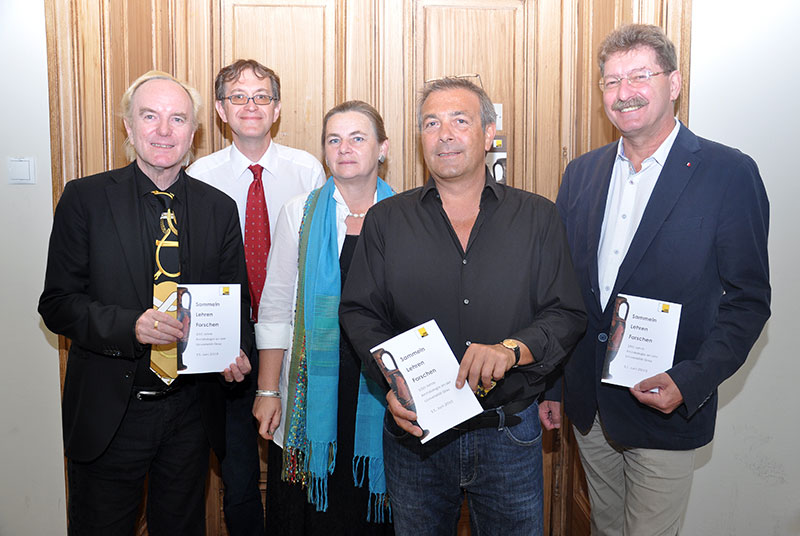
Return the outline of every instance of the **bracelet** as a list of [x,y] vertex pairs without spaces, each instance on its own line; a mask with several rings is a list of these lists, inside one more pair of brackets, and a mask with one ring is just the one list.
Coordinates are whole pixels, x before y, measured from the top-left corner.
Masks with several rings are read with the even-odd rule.
[[281,394],[279,390],[262,390],[258,389],[255,393],[256,398],[257,397],[280,398]]

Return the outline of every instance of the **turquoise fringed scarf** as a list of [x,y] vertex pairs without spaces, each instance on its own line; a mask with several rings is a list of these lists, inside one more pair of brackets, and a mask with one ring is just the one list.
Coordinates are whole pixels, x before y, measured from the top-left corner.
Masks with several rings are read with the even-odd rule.
[[[289,374],[291,400],[287,409],[282,479],[307,485],[309,501],[320,511],[327,511],[327,478],[335,469],[338,396],[339,346],[339,329],[338,311],[341,289],[334,183],[331,176],[324,186],[310,193],[305,205],[299,236],[298,282],[293,345]],[[380,388],[364,375],[362,365],[357,408],[353,468],[354,483],[362,487],[365,474],[369,477],[370,501],[367,520],[383,522],[386,504],[386,492],[382,448],[382,426],[385,400]],[[394,193],[382,179],[378,178],[377,197],[378,202]]]

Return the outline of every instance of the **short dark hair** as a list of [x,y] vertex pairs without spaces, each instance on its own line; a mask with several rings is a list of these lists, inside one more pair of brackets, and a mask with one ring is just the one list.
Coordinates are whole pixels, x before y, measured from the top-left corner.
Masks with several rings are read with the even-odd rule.
[[225,84],[232,81],[238,80],[244,70],[251,69],[258,79],[269,79],[271,84],[272,95],[274,99],[280,101],[280,80],[277,74],[271,69],[252,59],[240,59],[221,69],[217,75],[215,82],[215,100],[222,100],[226,97],[225,92]]
[[425,102],[430,95],[435,92],[440,91],[456,89],[465,89],[475,94],[479,99],[480,105],[481,125],[484,130],[488,124],[496,123],[496,113],[493,103],[485,91],[480,87],[463,77],[443,77],[425,84],[420,93],[417,109],[417,117],[418,127],[421,132],[422,128],[422,109]]
[[639,48],[650,48],[655,52],[659,65],[664,71],[671,72],[678,70],[677,58],[674,45],[660,27],[654,25],[636,24],[629,24],[616,29],[603,40],[598,51],[598,63],[602,76],[605,64],[611,55]]
[[324,149],[328,122],[331,117],[339,113],[350,112],[357,112],[366,116],[372,124],[375,130],[378,142],[382,143],[388,139],[386,133],[383,119],[379,113],[372,105],[360,100],[351,100],[342,103],[330,109],[324,117],[321,142]]

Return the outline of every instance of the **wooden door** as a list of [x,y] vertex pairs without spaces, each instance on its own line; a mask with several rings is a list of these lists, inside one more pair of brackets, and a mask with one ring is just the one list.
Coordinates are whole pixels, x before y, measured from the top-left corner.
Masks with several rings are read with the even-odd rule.
[[[50,84],[53,197],[57,201],[67,180],[124,165],[124,131],[118,110],[121,94],[135,78],[151,68],[167,71],[200,90],[205,103],[195,141],[195,155],[202,156],[226,146],[231,138],[213,110],[213,80],[218,70],[235,59],[249,56],[275,69],[282,81],[282,114],[272,133],[276,141],[321,155],[319,137],[324,111],[344,100],[358,98],[374,104],[385,119],[390,145],[386,179],[398,192],[424,183],[415,116],[418,90],[427,79],[476,72],[494,103],[502,104],[503,122],[498,132],[508,141],[509,184],[555,199],[564,167],[574,157],[617,137],[602,113],[594,58],[599,40],[616,25],[633,20],[661,24],[679,47],[684,80],[679,116],[685,121],[688,109],[688,52],[690,0],[593,0],[562,2],[547,0],[194,0],[45,0]],[[545,532],[555,535],[588,535],[588,500],[573,438],[564,432],[544,434]],[[218,463],[212,459],[207,508],[207,534],[225,534]],[[67,340],[61,340],[62,379]],[[463,522],[458,534],[468,534],[468,526]]]

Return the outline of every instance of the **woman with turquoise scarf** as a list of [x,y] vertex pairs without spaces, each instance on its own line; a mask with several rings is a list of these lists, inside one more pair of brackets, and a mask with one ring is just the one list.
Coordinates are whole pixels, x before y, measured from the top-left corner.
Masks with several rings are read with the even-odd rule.
[[281,211],[275,231],[256,328],[260,364],[257,395],[253,410],[262,437],[270,440],[268,452],[267,501],[267,533],[288,535],[335,534],[385,535],[393,534],[383,472],[382,427],[385,400],[382,390],[363,374],[360,361],[338,323],[339,296],[366,213],[373,204],[394,193],[377,174],[386,157],[388,141],[381,116],[371,105],[361,101],[349,101],[332,108],[323,119],[322,148],[331,176],[323,187],[289,201]]

